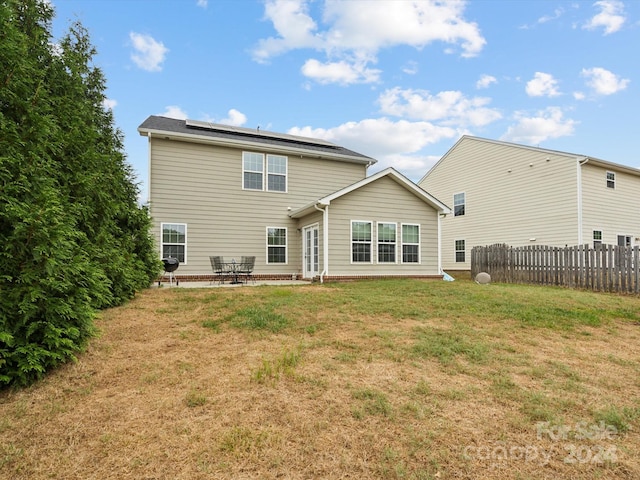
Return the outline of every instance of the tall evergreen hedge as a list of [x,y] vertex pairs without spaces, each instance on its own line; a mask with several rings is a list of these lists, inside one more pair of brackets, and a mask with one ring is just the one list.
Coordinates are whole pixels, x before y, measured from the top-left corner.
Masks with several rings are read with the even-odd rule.
[[122,303],[150,284],[161,270],[150,233],[151,224],[146,210],[137,204],[138,188],[123,151],[122,134],[115,126],[111,111],[104,108],[105,80],[101,71],[91,64],[95,51],[83,26],[76,22],[56,45],[51,38],[52,6],[43,0],[3,0],[0,4],[0,386],[29,384],[53,367],[75,357],[94,333],[93,321],[97,310]]

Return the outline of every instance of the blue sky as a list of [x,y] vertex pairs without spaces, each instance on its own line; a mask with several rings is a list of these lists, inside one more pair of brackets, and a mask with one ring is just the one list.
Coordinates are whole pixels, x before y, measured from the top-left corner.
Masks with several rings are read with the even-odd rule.
[[640,1],[477,0],[473,1],[343,0],[49,0],[56,10],[53,32],[57,38],[77,19],[87,28],[98,53],[94,61],[107,78],[107,107],[113,109],[117,125],[125,134],[125,151],[141,185],[141,201],[146,201],[148,174],[147,140],[137,134],[137,127],[150,115],[164,115],[322,138],[368,155],[379,161],[370,173],[392,166],[416,182],[463,134],[467,134],[587,155],[640,168],[637,140],[640,135]]

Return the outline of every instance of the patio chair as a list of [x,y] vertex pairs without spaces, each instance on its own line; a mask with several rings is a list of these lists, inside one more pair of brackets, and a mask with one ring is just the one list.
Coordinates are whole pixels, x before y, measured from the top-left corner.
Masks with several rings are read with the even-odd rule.
[[251,279],[255,285],[255,280],[253,277],[252,273],[254,269],[255,261],[256,256],[242,256],[238,272],[240,276],[244,277],[245,283],[248,283],[249,279]]
[[229,273],[225,265],[221,256],[209,256],[210,260],[212,269],[214,276],[213,281],[218,281],[218,285],[224,282],[225,278],[229,276]]

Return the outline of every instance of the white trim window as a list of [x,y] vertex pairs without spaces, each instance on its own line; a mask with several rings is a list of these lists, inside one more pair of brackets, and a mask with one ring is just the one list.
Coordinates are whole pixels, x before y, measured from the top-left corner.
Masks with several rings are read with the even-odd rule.
[[617,235],[617,245],[620,246],[632,246],[632,236],[628,235]]
[[283,227],[267,227],[266,231],[267,241],[267,264],[288,264],[287,253],[287,228]]
[[265,163],[265,154],[254,152],[243,152],[243,189],[248,190],[256,190],[274,192],[287,192],[287,179],[288,157],[280,155],[267,154]]
[[607,171],[606,174],[606,182],[607,188],[615,189],[616,180],[615,177],[615,172]]
[[396,263],[397,235],[397,224],[388,222],[377,222],[377,239],[378,259],[378,263]]
[[402,263],[420,263],[420,224],[401,224],[402,234]]
[[263,190],[264,186],[263,174],[264,166],[264,154],[252,152],[243,152],[243,189],[252,190]]
[[465,207],[466,201],[464,192],[454,193],[454,216],[465,216]]
[[602,230],[593,230],[593,245],[594,247],[602,245]]
[[466,260],[466,254],[465,256],[466,250],[466,243],[464,239],[457,239],[459,240],[455,240],[455,262],[458,263],[464,263]]
[[161,258],[176,258],[181,264],[186,264],[187,256],[187,224],[181,223],[161,223]]
[[267,191],[287,192],[287,156],[273,155],[268,154],[267,157]]
[[351,259],[352,263],[372,263],[372,221],[351,221]]

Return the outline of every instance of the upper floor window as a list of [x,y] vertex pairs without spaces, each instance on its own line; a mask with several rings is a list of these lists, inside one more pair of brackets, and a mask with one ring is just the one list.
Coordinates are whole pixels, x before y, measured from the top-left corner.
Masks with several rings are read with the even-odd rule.
[[465,215],[465,193],[458,193],[454,194],[454,216],[460,216]]
[[419,255],[420,245],[420,235],[419,230],[420,226],[416,224],[402,224],[402,263],[419,263],[420,259]]
[[249,190],[262,190],[280,192],[287,192],[287,156],[264,154],[253,152],[243,152],[243,188]]
[[377,226],[378,248],[378,263],[396,263],[396,223],[378,223]]
[[287,228],[271,227],[267,227],[267,263],[270,264],[278,263],[285,264],[287,263]]
[[594,247],[600,245],[602,245],[602,231],[600,230],[594,230],[593,233],[593,243]]
[[455,240],[455,261],[458,262],[464,262],[466,261],[465,252],[465,240]]
[[607,171],[606,173],[606,177],[607,187],[610,188],[615,189],[615,174],[616,173]]
[[182,263],[186,263],[186,240],[187,224],[163,223],[161,225],[161,252],[162,258],[175,258]]
[[351,245],[352,263],[371,263],[372,239],[372,223],[367,221],[351,221]]

